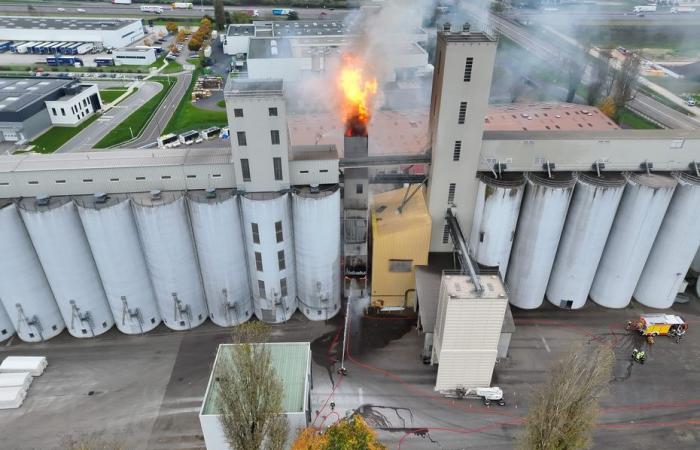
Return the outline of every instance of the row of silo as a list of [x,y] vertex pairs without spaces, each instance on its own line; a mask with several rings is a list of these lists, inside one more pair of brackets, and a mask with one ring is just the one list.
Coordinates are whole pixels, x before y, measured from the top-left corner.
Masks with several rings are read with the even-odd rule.
[[[115,325],[126,334],[146,333],[162,322],[175,331],[195,328],[209,316],[216,325],[231,326],[247,321],[254,312],[260,320],[276,323],[288,320],[296,309],[298,295],[305,315],[314,321],[330,318],[338,312],[340,305],[340,195],[337,189],[300,191],[295,194],[253,194],[237,199],[232,190],[193,191],[188,193],[156,191],[129,195],[96,194],[92,196],[26,198],[18,202],[4,201],[0,206],[0,250],[5,256],[0,263],[0,295],[3,307],[0,317],[0,340],[16,331],[24,341],[41,341],[57,335],[67,326],[70,333],[77,337],[97,336]],[[303,268],[302,274],[294,272],[297,265]]]
[[554,305],[568,309],[582,308],[589,296],[601,306],[616,308],[625,307],[633,296],[644,305],[657,308],[666,308],[671,306],[700,243],[700,178],[686,173],[675,173],[671,175],[601,172],[569,174],[561,172],[548,175],[532,173],[501,176],[481,174],[470,241],[472,256],[481,265],[498,266],[509,284],[511,303],[521,308],[532,309],[539,307],[545,297]]

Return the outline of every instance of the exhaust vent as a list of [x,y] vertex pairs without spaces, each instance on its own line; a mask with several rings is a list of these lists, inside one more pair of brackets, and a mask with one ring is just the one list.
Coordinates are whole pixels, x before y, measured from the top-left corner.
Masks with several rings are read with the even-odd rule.
[[206,191],[206,198],[211,199],[216,198],[217,194],[216,193],[216,189],[214,188],[207,188]]
[[50,202],[50,196],[46,194],[40,194],[36,196],[36,205],[39,206],[48,206]]
[[451,23],[449,22],[445,22],[443,25],[443,31],[446,32],[450,32],[451,30]]
[[161,198],[161,191],[159,190],[152,190],[150,191],[151,199],[154,200],[160,200]]
[[318,184],[311,184],[310,187],[310,192],[314,194],[318,193],[320,192]]
[[107,202],[108,198],[107,194],[103,192],[98,192],[94,194],[95,202],[97,204],[103,204]]
[[465,22],[462,26],[462,33],[467,34],[470,32],[470,24],[467,22]]

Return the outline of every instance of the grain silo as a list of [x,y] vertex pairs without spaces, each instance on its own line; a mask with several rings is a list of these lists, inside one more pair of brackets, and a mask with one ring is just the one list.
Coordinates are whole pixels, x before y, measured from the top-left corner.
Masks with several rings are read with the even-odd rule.
[[9,200],[0,200],[0,256],[0,299],[21,340],[28,342],[37,342],[47,340],[61,333],[66,327],[55,299],[25,227],[19,215],[16,204]]
[[41,196],[36,198],[25,198],[19,204],[21,214],[61,313],[71,335],[78,337],[92,337],[104,333],[115,324],[93,257],[74,203],[70,197],[53,197]]

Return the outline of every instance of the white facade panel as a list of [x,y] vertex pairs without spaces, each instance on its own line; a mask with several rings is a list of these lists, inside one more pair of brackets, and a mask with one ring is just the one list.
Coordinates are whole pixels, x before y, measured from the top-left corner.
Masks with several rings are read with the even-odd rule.
[[112,56],[116,65],[151,65],[157,60],[155,49],[121,49],[113,52]]
[[255,314],[258,319],[271,323],[287,322],[297,308],[294,247],[289,194],[270,194],[251,194],[241,197],[244,221],[243,225],[245,233],[252,292],[254,298]]
[[27,232],[14,203],[7,203],[4,207],[0,205],[0,260],[0,299],[17,332],[19,338],[26,342],[37,342],[50,339],[63,331],[65,325],[48,282]]
[[312,59],[309,57],[300,57],[296,58],[248,58],[247,63],[249,79],[283,79],[285,83],[292,83],[300,81],[303,77],[304,72],[312,70]]
[[536,309],[542,304],[566,217],[569,203],[575,184],[575,177],[568,173],[554,173],[553,178],[528,172],[526,176],[527,183],[508,269],[506,281],[510,289],[510,301],[512,305],[524,309]]
[[643,305],[654,308],[668,308],[672,306],[687,273],[695,253],[694,249],[700,245],[700,178],[686,173],[673,174],[678,183],[635,290],[633,297]]
[[71,199],[67,197],[48,198],[48,204],[42,205],[34,198],[25,198],[19,203],[21,215],[45,273],[70,334],[76,337],[92,337],[104,333],[114,325],[114,320],[87,240],[75,206]]
[[233,196],[230,189],[217,191],[189,191],[188,201],[193,232],[211,321],[220,326],[229,327],[244,323],[252,317],[254,309],[248,274],[248,266],[246,261],[244,236],[241,226],[240,211],[237,198]]
[[660,226],[672,197],[677,183],[672,177],[664,175],[626,173],[627,184],[592,285],[590,296],[598,305],[611,308],[624,308],[629,304]]
[[74,28],[58,29],[54,27],[38,28],[18,28],[10,27],[0,28],[0,40],[45,42],[89,42],[102,44],[105,48],[120,48],[128,45],[144,36],[143,27],[140,20],[134,20],[130,22],[123,21],[123,26],[117,29],[107,29],[81,28],[79,20]]
[[621,174],[614,172],[604,172],[599,176],[583,173],[579,174],[547,289],[546,296],[550,303],[566,309],[577,309],[583,307],[586,301],[616,213],[625,185],[625,179]]
[[229,35],[225,37],[223,45],[223,50],[224,54],[229,55],[234,55],[242,53],[247,54],[249,49],[250,36],[246,35],[241,35],[237,36],[233,35]]
[[90,99],[91,95],[97,95],[99,100],[99,94],[97,85],[92,85],[85,88],[76,95],[53,101],[45,101],[52,125],[77,125],[96,111]]
[[160,325],[161,319],[139,238],[129,199],[126,195],[99,198],[92,196],[75,198],[81,220],[118,329],[125,334],[141,334],[149,331]]
[[505,277],[509,260],[525,186],[525,180],[522,174],[505,174],[500,178],[495,178],[489,174],[480,174],[472,228],[469,239],[469,243],[473,258],[481,265],[492,267],[499,267],[501,276]]
[[181,192],[164,192],[157,195],[149,193],[133,194],[132,198],[137,227],[162,319],[166,326],[174,330],[185,330],[194,328],[200,325],[206,320],[208,313],[193,240],[184,198]]
[[339,188],[311,195],[306,189],[293,195],[292,203],[297,284],[297,296],[300,311],[311,320],[326,320],[336,315],[341,307],[340,266],[340,226],[341,204]]
[[2,304],[0,304],[0,343],[10,338],[14,335],[14,328],[11,321],[4,308]]

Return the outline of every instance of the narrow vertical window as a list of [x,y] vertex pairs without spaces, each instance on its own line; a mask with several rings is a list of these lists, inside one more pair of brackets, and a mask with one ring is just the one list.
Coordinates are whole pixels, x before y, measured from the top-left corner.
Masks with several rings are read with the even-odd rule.
[[286,278],[282,278],[280,281],[281,295],[282,297],[286,297],[288,295],[287,280]]
[[470,82],[471,78],[473,63],[474,58],[472,57],[470,57],[466,58],[464,73],[464,82]]
[[284,270],[286,269],[286,265],[285,258],[284,250],[280,250],[279,252],[278,250],[278,264],[279,270]]
[[444,227],[443,231],[442,242],[443,244],[447,244],[449,240],[449,225],[445,224]]
[[258,223],[251,223],[252,236],[254,244],[260,244]]
[[361,184],[357,184],[356,187],[356,194],[363,194],[363,185]]
[[447,202],[450,204],[454,203],[454,200],[456,188],[456,183],[450,183],[449,186],[448,193],[448,197]]
[[248,159],[241,159],[241,166],[243,181],[246,182],[250,182],[251,180],[249,163]]
[[268,108],[269,117],[274,117],[278,116],[278,109],[276,107],[272,107]]
[[459,112],[458,117],[458,124],[463,124],[465,123],[467,107],[467,102],[460,102]]
[[265,282],[262,280],[258,280],[259,297],[263,299],[267,298],[266,297],[266,295]]
[[275,222],[276,242],[279,243],[283,241],[283,237],[282,222],[278,221],[279,222]]
[[283,179],[282,166],[281,158],[279,157],[273,157],[273,159],[274,178],[279,181]]
[[460,159],[462,143],[461,139],[457,141],[455,141],[453,152],[453,161],[459,161]]
[[247,146],[247,142],[246,133],[242,131],[238,131],[240,132],[237,132],[237,141],[239,146]]
[[280,137],[279,130],[272,130],[270,131],[271,135],[271,144],[274,145],[279,145],[280,143]]
[[263,269],[262,256],[260,252],[255,252],[255,258],[256,270],[262,273]]
[[235,108],[234,111],[234,117],[243,117],[243,109],[237,108]]

